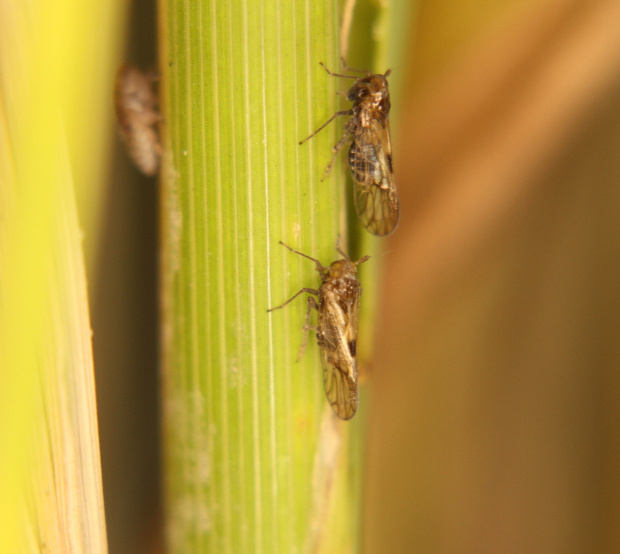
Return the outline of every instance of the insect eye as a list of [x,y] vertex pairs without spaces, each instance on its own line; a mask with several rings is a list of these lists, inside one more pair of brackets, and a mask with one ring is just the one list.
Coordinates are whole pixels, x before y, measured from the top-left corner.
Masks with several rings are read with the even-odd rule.
[[390,102],[389,97],[385,96],[383,96],[380,102],[378,107],[380,111],[384,114],[387,114],[390,110]]
[[347,95],[347,99],[352,102],[356,102],[363,98],[367,97],[370,93],[367,86],[361,86],[357,85],[352,88]]

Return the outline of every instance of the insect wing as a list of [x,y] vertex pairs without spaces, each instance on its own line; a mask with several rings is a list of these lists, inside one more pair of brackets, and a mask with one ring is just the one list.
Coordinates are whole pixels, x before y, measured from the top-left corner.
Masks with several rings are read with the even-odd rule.
[[399,202],[393,176],[391,147],[388,120],[380,120],[376,119],[371,121],[369,127],[359,129],[355,136],[349,152],[349,163],[355,183],[354,197],[356,210],[362,224],[370,233],[381,236],[388,235],[394,231],[399,221]]
[[330,292],[324,294],[320,305],[319,316],[320,337],[319,338],[326,396],[332,408],[338,417],[346,421],[355,415],[358,405],[357,369],[356,350],[358,327],[359,301],[361,289],[358,282],[348,301],[343,301],[337,294]]

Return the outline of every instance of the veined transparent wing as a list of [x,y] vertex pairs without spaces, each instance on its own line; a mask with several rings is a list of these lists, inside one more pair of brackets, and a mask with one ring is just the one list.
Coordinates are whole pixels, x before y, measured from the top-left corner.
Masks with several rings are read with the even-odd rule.
[[361,223],[370,233],[381,236],[389,235],[395,230],[400,216],[399,201],[393,175],[391,146],[388,121],[383,122],[379,120],[372,120],[368,127],[358,128],[349,152],[349,163],[355,184],[354,196],[356,210]]
[[317,336],[320,345],[326,396],[332,408],[338,417],[347,421],[355,415],[358,405],[357,364],[356,352],[357,344],[359,301],[361,290],[358,283],[357,290],[353,291],[349,302],[341,302],[337,296],[329,293],[325,294],[319,315],[319,332]]

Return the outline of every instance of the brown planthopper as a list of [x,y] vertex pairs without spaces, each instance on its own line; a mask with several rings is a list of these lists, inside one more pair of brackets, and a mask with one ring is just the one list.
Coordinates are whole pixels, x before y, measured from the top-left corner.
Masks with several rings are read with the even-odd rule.
[[354,181],[354,194],[356,211],[363,226],[372,234],[382,236],[391,234],[397,226],[400,215],[399,201],[393,174],[389,122],[390,100],[387,78],[390,74],[390,69],[384,74],[375,74],[345,67],[346,71],[366,73],[364,77],[332,73],[322,62],[322,67],[332,76],[356,80],[346,93],[347,100],[354,102],[350,109],[337,112],[325,123],[300,143],[300,145],[315,135],[336,118],[340,116],[350,116],[341,139],[333,148],[334,155],[326,168],[323,180],[327,177],[339,152],[347,142],[351,142],[348,159]]
[[[270,312],[284,307],[301,294],[309,293],[304,329],[305,333],[298,359],[305,351],[309,331],[314,329],[320,347],[326,396],[335,414],[345,421],[355,416],[358,404],[357,365],[357,345],[359,306],[362,289],[357,277],[357,266],[368,260],[369,256],[364,257],[354,263],[338,246],[337,250],[344,258],[335,261],[329,266],[323,266],[319,261],[280,242],[287,249],[314,262],[321,278],[322,283],[318,290],[310,288],[303,288],[291,298],[281,305],[267,310]],[[309,325],[312,307],[318,311],[318,325],[314,326]]]
[[153,84],[156,78],[143,73],[130,64],[125,64],[117,71],[114,94],[115,110],[121,133],[131,158],[137,167],[145,174],[151,176],[155,175],[158,171],[161,154],[161,147],[155,125],[162,118],[156,108],[157,104],[157,98],[153,88]]

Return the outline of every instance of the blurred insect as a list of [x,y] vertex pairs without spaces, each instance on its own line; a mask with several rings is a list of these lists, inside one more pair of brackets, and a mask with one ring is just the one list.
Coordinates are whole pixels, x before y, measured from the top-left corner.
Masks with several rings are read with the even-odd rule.
[[131,158],[137,167],[145,174],[151,176],[155,175],[158,171],[161,154],[161,147],[155,125],[162,117],[156,109],[157,103],[157,98],[153,88],[153,83],[157,78],[142,73],[135,67],[129,64],[124,64],[117,73],[114,92],[115,110],[121,133]]
[[[351,419],[356,412],[358,404],[357,369],[356,347],[358,331],[359,304],[362,288],[356,276],[358,265],[368,260],[368,255],[353,263],[341,249],[336,247],[343,259],[335,261],[329,266],[322,266],[319,261],[280,242],[287,249],[314,262],[322,280],[320,289],[303,288],[291,298],[281,305],[268,310],[269,312],[282,308],[304,292],[314,296],[309,296],[304,328],[305,333],[298,358],[301,357],[307,345],[308,332],[314,329],[320,347],[326,396],[335,414],[343,420]],[[312,307],[318,311],[318,326],[309,325]]]
[[356,210],[362,224],[370,233],[381,236],[390,235],[395,229],[399,220],[399,201],[393,175],[389,122],[390,100],[387,78],[392,71],[387,70],[385,74],[375,74],[345,67],[346,71],[366,73],[365,77],[359,77],[332,73],[321,61],[321,66],[332,76],[356,80],[346,94],[347,100],[353,102],[351,109],[337,112],[326,122],[308,137],[299,143],[302,144],[314,136],[336,118],[340,116],[351,116],[345,127],[344,135],[333,148],[334,155],[327,167],[322,180],[326,178],[333,166],[337,155],[347,142],[351,141],[348,159],[355,185],[354,192]]

